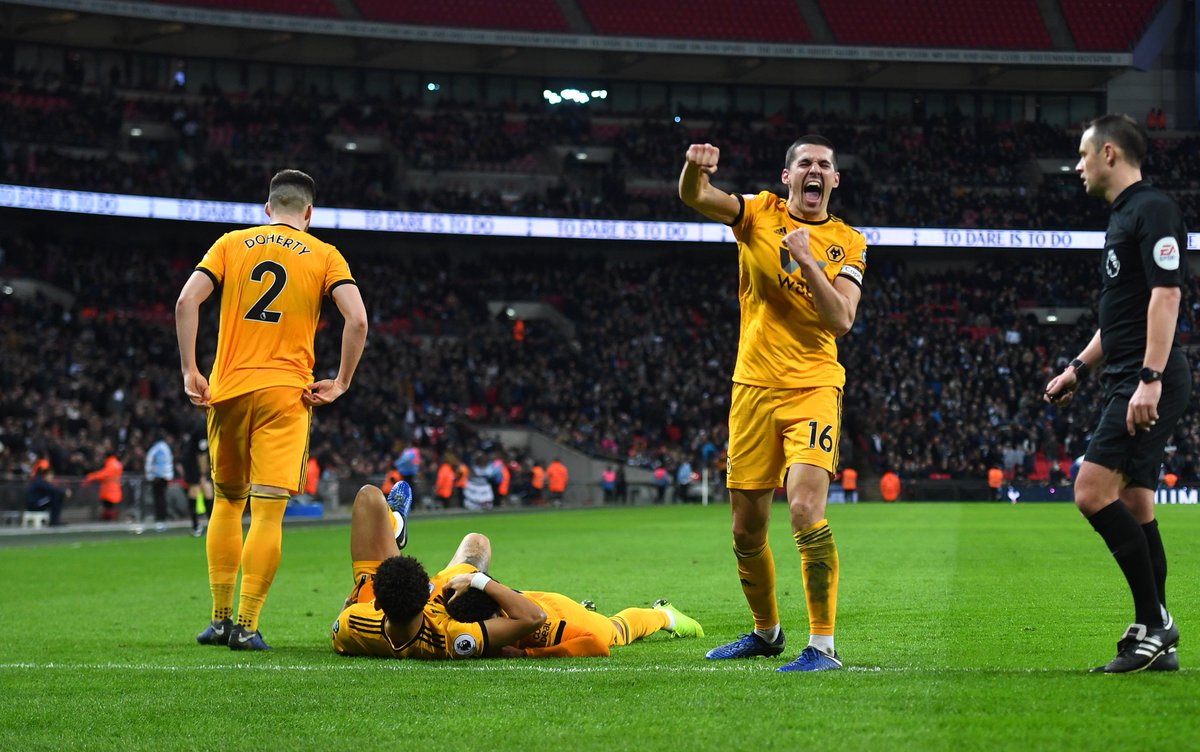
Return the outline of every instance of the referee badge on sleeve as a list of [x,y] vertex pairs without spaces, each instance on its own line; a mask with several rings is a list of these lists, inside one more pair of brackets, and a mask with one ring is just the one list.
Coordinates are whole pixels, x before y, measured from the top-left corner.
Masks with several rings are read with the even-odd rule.
[[1161,268],[1168,271],[1178,270],[1180,262],[1180,250],[1179,245],[1174,237],[1166,236],[1156,241],[1153,251],[1154,262]]

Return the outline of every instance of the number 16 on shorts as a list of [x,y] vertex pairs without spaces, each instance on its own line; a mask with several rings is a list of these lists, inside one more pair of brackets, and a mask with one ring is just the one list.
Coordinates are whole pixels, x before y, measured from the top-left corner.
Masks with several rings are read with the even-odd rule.
[[828,424],[822,426],[816,420],[808,422],[809,436],[808,448],[818,448],[825,453],[830,453],[834,450],[833,426]]

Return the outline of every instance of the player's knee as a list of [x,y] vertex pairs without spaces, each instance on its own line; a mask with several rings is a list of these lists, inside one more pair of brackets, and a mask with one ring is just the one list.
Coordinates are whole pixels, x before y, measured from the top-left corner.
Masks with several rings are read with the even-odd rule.
[[365,484],[357,491],[355,499],[356,501],[363,498],[371,498],[386,499],[381,489],[375,485]]
[[490,554],[491,547],[490,541],[486,535],[473,532],[464,536],[461,545],[465,550],[474,551],[481,551]]
[[468,533],[462,540],[459,549],[462,553],[463,561],[481,571],[487,571],[490,562],[491,552],[490,540],[485,535],[478,533]]
[[1077,490],[1074,497],[1074,503],[1077,508],[1085,517],[1089,517],[1093,514],[1097,512],[1109,503],[1114,499],[1102,500],[1101,496],[1089,490]]
[[250,490],[249,484],[233,483],[220,483],[214,482],[215,497],[230,500],[244,500],[248,498]]
[[367,506],[372,506],[382,504],[386,504],[386,499],[381,490],[374,485],[366,484],[361,487],[356,494],[354,502],[354,507]]
[[767,540],[767,529],[766,525],[749,528],[735,520],[732,530],[732,535],[735,549],[739,551],[752,551],[761,547]]

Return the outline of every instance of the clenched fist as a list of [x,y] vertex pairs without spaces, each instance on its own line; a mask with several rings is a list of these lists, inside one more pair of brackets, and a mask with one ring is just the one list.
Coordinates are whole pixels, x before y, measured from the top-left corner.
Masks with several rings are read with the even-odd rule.
[[694,164],[707,175],[711,175],[716,172],[719,159],[720,152],[719,148],[709,144],[693,144],[689,146],[686,155],[686,161],[690,164]]

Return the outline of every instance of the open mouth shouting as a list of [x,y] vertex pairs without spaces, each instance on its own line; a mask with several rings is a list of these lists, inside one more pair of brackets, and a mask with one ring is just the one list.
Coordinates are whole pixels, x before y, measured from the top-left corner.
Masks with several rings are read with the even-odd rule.
[[804,182],[802,192],[802,200],[805,206],[813,208],[819,207],[823,198],[824,192],[824,187],[823,183],[819,178],[809,177]]

